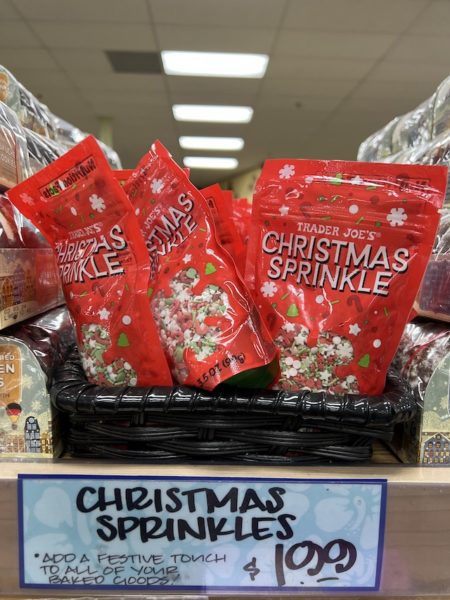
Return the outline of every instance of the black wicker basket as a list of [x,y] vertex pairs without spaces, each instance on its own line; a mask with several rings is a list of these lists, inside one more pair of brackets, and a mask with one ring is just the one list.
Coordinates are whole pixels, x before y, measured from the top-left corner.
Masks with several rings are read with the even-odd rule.
[[78,354],[74,349],[64,365],[57,371],[52,388],[53,404],[68,417],[67,446],[72,455],[83,457],[134,459],[150,462],[234,462],[284,465],[326,461],[349,462],[370,460],[373,439],[389,440],[392,436],[394,425],[413,418],[417,404],[406,383],[394,372],[389,373],[385,393],[378,397],[355,395],[336,396],[322,392],[301,391],[297,393],[262,390],[238,390],[224,386],[212,392],[185,387],[155,387],[147,389],[126,387],[106,388],[87,383]]

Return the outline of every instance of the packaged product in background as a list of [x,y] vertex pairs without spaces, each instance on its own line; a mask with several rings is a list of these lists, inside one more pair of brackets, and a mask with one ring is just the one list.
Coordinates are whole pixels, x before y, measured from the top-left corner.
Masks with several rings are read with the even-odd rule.
[[431,258],[425,273],[417,300],[415,304],[415,309],[419,315],[430,318],[450,322],[450,209],[442,214],[438,232],[435,242]]
[[30,169],[28,159],[28,153],[25,133],[16,116],[6,105],[0,102],[0,191],[14,186],[30,175]]
[[214,219],[218,240],[224,249],[226,249],[232,257],[239,272],[243,275],[245,267],[245,248],[242,240],[237,231],[233,220],[232,203],[232,193],[223,190],[217,183],[201,190],[201,192],[205,198],[211,213]]
[[241,198],[233,198],[232,205],[232,216],[234,224],[243,244],[246,253],[248,242],[252,210],[252,205],[247,198],[243,197]]
[[52,458],[58,456],[62,449],[59,429],[58,414],[52,409],[48,388],[55,368],[64,362],[68,352],[74,341],[74,332],[67,310],[63,307],[49,312],[3,331],[0,337],[0,459]]
[[185,172],[173,160],[161,143],[156,142],[143,158],[124,187],[135,209],[152,262],[150,284],[152,310],[160,331],[161,337],[174,377],[178,382],[210,389],[223,382],[263,387],[274,378],[272,363],[276,355],[276,350],[253,302],[228,253],[218,244],[213,219],[203,196],[189,180]]
[[54,141],[49,138],[46,138],[30,130],[24,128],[25,136],[27,145],[29,168],[30,166],[30,174],[34,174],[57,159],[63,153],[63,149]]
[[397,426],[391,446],[403,462],[418,462],[435,465],[450,465],[450,330],[445,323],[417,321],[406,326],[393,362],[394,366],[409,383],[415,395],[420,408],[415,420]]
[[450,132],[450,76],[443,80],[438,87],[435,96],[435,100],[433,108],[433,120],[432,137],[436,137]]
[[13,113],[17,114],[20,109],[20,102],[19,85],[15,77],[4,67],[0,64],[0,102],[6,104]]
[[125,194],[115,178],[102,152],[94,138],[89,137],[52,164],[9,192],[9,197],[15,206],[41,230],[54,250],[68,307],[75,322],[79,347],[86,373],[91,382],[104,385],[171,385],[171,378],[148,303],[148,283],[150,267],[147,253],[134,212]]
[[413,110],[399,118],[395,127],[392,133],[392,151],[390,154],[409,148],[417,147],[430,141],[432,133],[433,110],[435,99],[435,94]]
[[333,161],[267,160],[257,185],[253,206],[253,218],[247,258],[246,278],[281,354],[281,388],[289,390],[304,388],[375,395],[383,391],[386,373],[408,318],[432,249],[446,185],[447,168]]

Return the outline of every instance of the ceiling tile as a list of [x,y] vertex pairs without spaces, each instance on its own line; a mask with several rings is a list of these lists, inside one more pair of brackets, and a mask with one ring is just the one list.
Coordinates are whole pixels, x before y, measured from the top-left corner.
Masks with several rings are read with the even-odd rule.
[[398,114],[402,114],[411,110],[433,94],[435,87],[434,85],[426,82],[390,82],[374,81],[368,80],[357,87],[346,100],[345,107],[350,110],[355,109],[361,110],[365,109],[369,110],[375,107],[377,111],[383,111],[386,115],[386,123],[392,118]]
[[205,28],[198,26],[170,26],[162,24],[156,26],[160,50],[218,51],[229,52],[244,52],[269,53],[276,33],[275,29],[254,29],[242,28],[240,22],[238,27],[209,27]]
[[16,7],[28,20],[56,20],[70,23],[81,21],[97,22],[140,23],[149,22],[149,13],[145,0],[76,0],[76,4],[71,0],[13,0]]
[[85,71],[104,71],[110,73],[114,72],[104,51],[100,49],[95,49],[85,50],[81,48],[71,49],[65,49],[59,48],[51,50],[51,51],[54,58],[62,68],[68,71],[77,70],[81,68]]
[[108,73],[98,73],[94,71],[81,71],[70,71],[69,75],[72,81],[79,87],[88,93],[93,90],[109,91],[112,95],[115,91],[131,94],[159,92],[165,89],[162,75],[146,75],[130,74]]
[[206,123],[182,122],[174,121],[176,129],[180,135],[207,136],[236,136],[248,139],[251,129],[249,124],[240,124]]
[[445,63],[437,63],[430,61],[420,61],[416,60],[412,61],[403,60],[401,61],[385,60],[378,63],[374,69],[370,72],[370,80],[374,81],[411,82],[416,85],[418,81],[430,83],[435,87],[450,74],[449,64]]
[[[107,100],[93,93],[88,95],[84,94],[83,95],[95,114],[100,115],[105,115],[128,120],[130,127],[133,120],[144,122],[143,119],[172,119],[172,113],[167,103],[155,104],[147,103],[131,104],[127,101],[114,98]],[[139,140],[145,133],[144,127],[140,131],[136,131],[136,139]]]
[[166,78],[170,91],[175,94],[178,92],[189,92],[194,91],[198,94],[206,93],[215,95],[215,103],[220,104],[221,100],[222,94],[238,94],[249,97],[247,102],[252,102],[261,84],[261,80],[253,79],[225,78],[199,77],[169,76]]
[[282,27],[300,29],[307,31],[329,31],[334,32],[343,31],[355,33],[368,32],[402,33],[413,22],[416,17],[428,4],[428,0],[294,0],[290,0],[284,18]]
[[182,104],[207,104],[230,105],[250,105],[254,106],[256,99],[256,94],[243,93],[238,90],[234,92],[227,90],[220,93],[214,90],[209,91],[196,89],[195,91],[186,90],[173,91],[170,94],[170,99],[173,103]]
[[109,91],[93,89],[84,90],[82,92],[84,97],[97,106],[104,106],[106,112],[117,112],[120,108],[128,118],[133,118],[139,106],[151,113],[156,107],[165,107],[171,113],[166,92],[136,93],[131,94],[126,89],[122,90],[117,90],[112,93]]
[[152,15],[155,22],[160,23],[205,26],[215,26],[219,25],[235,27],[238,23],[240,27],[273,27],[277,26],[281,18],[285,5],[285,0],[236,0],[149,0]]
[[449,32],[450,22],[450,3],[446,0],[434,0],[427,7],[427,9],[420,15],[420,19],[416,19],[416,20],[409,29],[409,33],[414,34],[440,35],[447,36]]
[[436,63],[443,63],[449,66],[450,44],[450,35],[438,36],[423,36],[407,35],[400,38],[394,46],[390,50],[386,57],[389,60],[405,60],[411,63],[416,60],[421,61],[428,61]]
[[17,69],[34,69],[39,70],[46,69],[48,70],[57,69],[58,65],[48,51],[42,48],[5,48],[1,50],[0,60],[2,65],[14,72]]
[[355,33],[349,34],[343,33],[313,32],[309,31],[305,32],[283,29],[280,33],[274,48],[273,56],[280,58],[284,56],[322,58],[374,59],[383,56],[395,40],[396,36],[387,34]]
[[81,22],[73,23],[46,21],[34,21],[32,27],[48,48],[94,48],[106,50],[155,50],[156,46],[150,25],[124,24]]
[[336,107],[353,89],[358,82],[350,80],[305,79],[298,79],[272,79],[264,81],[262,85],[262,95],[263,101],[266,96],[289,96],[293,104],[300,102],[303,107],[307,109],[330,110]]
[[13,20],[4,20],[2,17],[1,21],[0,44],[0,48],[34,48],[39,47],[42,45],[40,41],[33,33],[29,26],[25,22]]
[[20,15],[15,8],[10,0],[2,0],[0,3],[0,19],[9,19],[11,20],[16,19],[20,19]]
[[368,73],[375,63],[375,60],[371,59],[360,60],[356,59],[337,59],[329,58],[323,59],[294,57],[274,57],[270,59],[266,75],[266,79],[277,78],[295,78],[300,79],[305,78],[316,79],[320,78],[327,79],[360,79]]

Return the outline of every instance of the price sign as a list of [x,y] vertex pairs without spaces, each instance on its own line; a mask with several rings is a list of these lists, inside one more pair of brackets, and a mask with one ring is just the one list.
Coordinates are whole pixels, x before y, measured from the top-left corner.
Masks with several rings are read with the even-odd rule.
[[328,480],[156,477],[48,476],[20,475],[19,480],[20,569],[21,587],[37,588],[108,589],[152,589],[160,591],[275,591],[280,592],[330,590],[363,591],[378,590],[381,572],[387,484],[385,480]]

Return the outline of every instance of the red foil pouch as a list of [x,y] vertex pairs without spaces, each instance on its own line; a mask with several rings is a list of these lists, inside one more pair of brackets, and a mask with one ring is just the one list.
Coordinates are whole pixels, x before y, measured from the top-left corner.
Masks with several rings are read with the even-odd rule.
[[174,161],[161,143],[156,142],[144,157],[126,184],[125,189],[134,207],[152,262],[150,285],[152,290],[151,303],[154,317],[159,327],[162,343],[174,377],[180,383],[197,386],[210,390],[225,381],[242,386],[263,387],[273,380],[277,367],[276,350],[253,302],[229,255],[218,243],[213,220],[204,197],[189,180],[186,174]]
[[8,192],[9,199],[45,236],[55,252],[67,304],[76,326],[77,338],[84,368],[90,382],[102,385],[171,385],[172,381],[148,302],[148,282],[150,267],[148,256],[132,206],[115,178],[100,148],[92,136],[84,140],[53,163]]
[[287,390],[306,388],[341,393],[379,394],[383,391],[387,369],[394,355],[430,256],[445,192],[447,169],[442,167],[327,161],[289,160],[267,160],[256,187],[246,269],[246,278],[280,352],[281,377],[277,386]]

